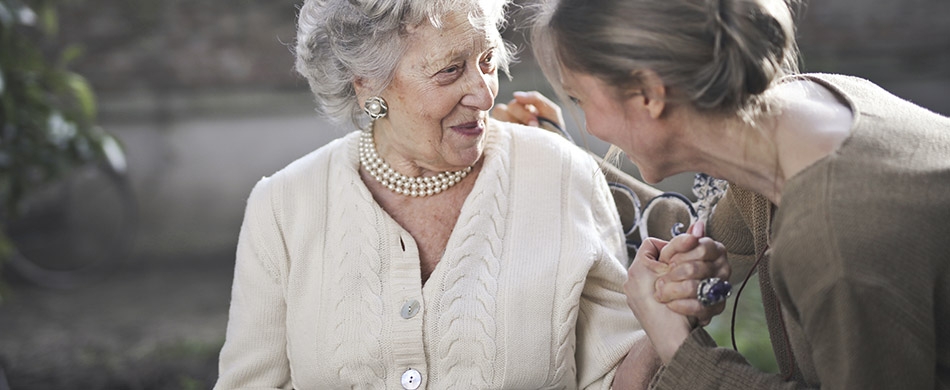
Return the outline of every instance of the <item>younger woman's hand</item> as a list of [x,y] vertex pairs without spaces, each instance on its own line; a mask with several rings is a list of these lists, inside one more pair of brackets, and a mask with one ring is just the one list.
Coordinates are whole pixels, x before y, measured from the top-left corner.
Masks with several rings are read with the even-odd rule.
[[560,107],[549,99],[537,91],[525,92],[518,91],[513,93],[514,97],[508,104],[497,104],[491,114],[493,118],[503,121],[544,128],[538,118],[541,117],[551,121],[561,128],[564,129],[564,122],[562,112]]
[[715,315],[721,314],[725,307],[725,301],[712,306],[704,306],[697,300],[697,289],[703,279],[716,277],[728,281],[730,271],[725,248],[722,244],[704,236],[704,224],[698,223],[690,227],[688,233],[675,236],[662,250],[658,260],[669,266],[668,272],[658,276],[656,283],[655,297],[658,302],[666,304],[671,310],[690,317],[694,323],[703,326],[707,325]]

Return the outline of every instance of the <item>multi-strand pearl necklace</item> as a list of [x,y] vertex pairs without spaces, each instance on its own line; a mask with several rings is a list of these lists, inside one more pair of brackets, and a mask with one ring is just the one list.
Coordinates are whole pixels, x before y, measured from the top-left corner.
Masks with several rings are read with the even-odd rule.
[[368,173],[384,186],[399,194],[415,197],[423,197],[441,193],[461,181],[472,170],[472,166],[458,171],[450,172],[446,171],[434,176],[424,177],[408,177],[392,169],[378,154],[375,147],[372,131],[362,131],[359,143],[359,156],[361,165],[366,169]]

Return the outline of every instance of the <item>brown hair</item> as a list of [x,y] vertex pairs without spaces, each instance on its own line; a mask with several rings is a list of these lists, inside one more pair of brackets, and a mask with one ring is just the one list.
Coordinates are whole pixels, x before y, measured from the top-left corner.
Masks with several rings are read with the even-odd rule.
[[638,71],[649,69],[656,73],[668,88],[671,99],[686,101],[702,111],[739,112],[754,106],[758,96],[780,77],[797,72],[798,51],[795,42],[791,8],[795,0],[559,0],[554,7],[540,13],[533,29],[534,51],[550,81],[559,83],[559,66],[596,76],[623,92],[640,86]]

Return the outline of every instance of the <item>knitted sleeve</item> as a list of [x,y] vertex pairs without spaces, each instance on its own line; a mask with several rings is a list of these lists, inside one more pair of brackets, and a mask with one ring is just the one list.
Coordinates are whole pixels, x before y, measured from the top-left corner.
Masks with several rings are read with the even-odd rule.
[[214,388],[219,389],[253,388],[258,389],[291,389],[290,367],[286,351],[285,306],[281,272],[276,260],[282,252],[278,250],[282,242],[272,201],[273,184],[266,177],[256,185],[249,198],[239,238],[226,337],[219,359],[219,378]]
[[735,286],[740,285],[748,274],[755,260],[756,254],[764,251],[766,237],[759,237],[761,248],[756,248],[756,238],[751,229],[756,228],[766,229],[767,221],[762,221],[760,226],[755,226],[758,221],[757,215],[751,211],[746,211],[742,208],[750,209],[757,207],[763,207],[762,213],[768,213],[764,209],[769,204],[768,200],[761,196],[731,183],[730,188],[722,199],[716,205],[706,227],[706,232],[709,237],[723,244],[727,250],[727,256],[731,269],[730,282]]
[[637,338],[645,337],[645,333],[627,305],[623,285],[626,279],[626,271],[622,262],[626,260],[626,250],[617,212],[603,176],[598,170],[591,185],[590,199],[594,224],[599,235],[594,252],[595,258],[585,281],[581,295],[576,329],[577,345],[576,352],[578,387],[585,389],[610,389],[617,367],[624,359]]
[[650,388],[657,389],[806,389],[801,383],[785,381],[780,375],[764,373],[749,364],[743,356],[734,350],[717,347],[714,340],[701,328],[696,328],[678,349],[670,363],[663,367],[654,378]]

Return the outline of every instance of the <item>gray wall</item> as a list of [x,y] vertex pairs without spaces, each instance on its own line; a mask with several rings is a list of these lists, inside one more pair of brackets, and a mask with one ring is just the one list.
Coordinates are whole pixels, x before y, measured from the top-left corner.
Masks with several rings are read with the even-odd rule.
[[[169,261],[201,254],[229,257],[235,244],[247,194],[256,181],[348,130],[331,127],[314,114],[305,83],[292,72],[292,58],[287,44],[293,42],[296,2],[264,0],[197,1],[73,0],[62,11],[62,40],[83,45],[86,54],[75,64],[78,71],[88,76],[100,95],[101,124],[124,142],[129,155],[132,177],[141,208],[141,224],[136,246],[137,253],[155,261]],[[939,0],[828,0],[811,2],[800,15],[799,33],[806,71],[846,73],[866,77],[903,97],[943,114],[950,114],[950,22],[950,2]],[[503,82],[500,100],[507,100],[514,89],[547,89],[530,56],[530,50],[522,51],[522,62],[513,68],[514,82]],[[663,188],[688,191],[689,174],[661,182]],[[589,136],[579,138],[600,153],[606,146]],[[505,34],[524,47],[521,32],[512,30]]]

